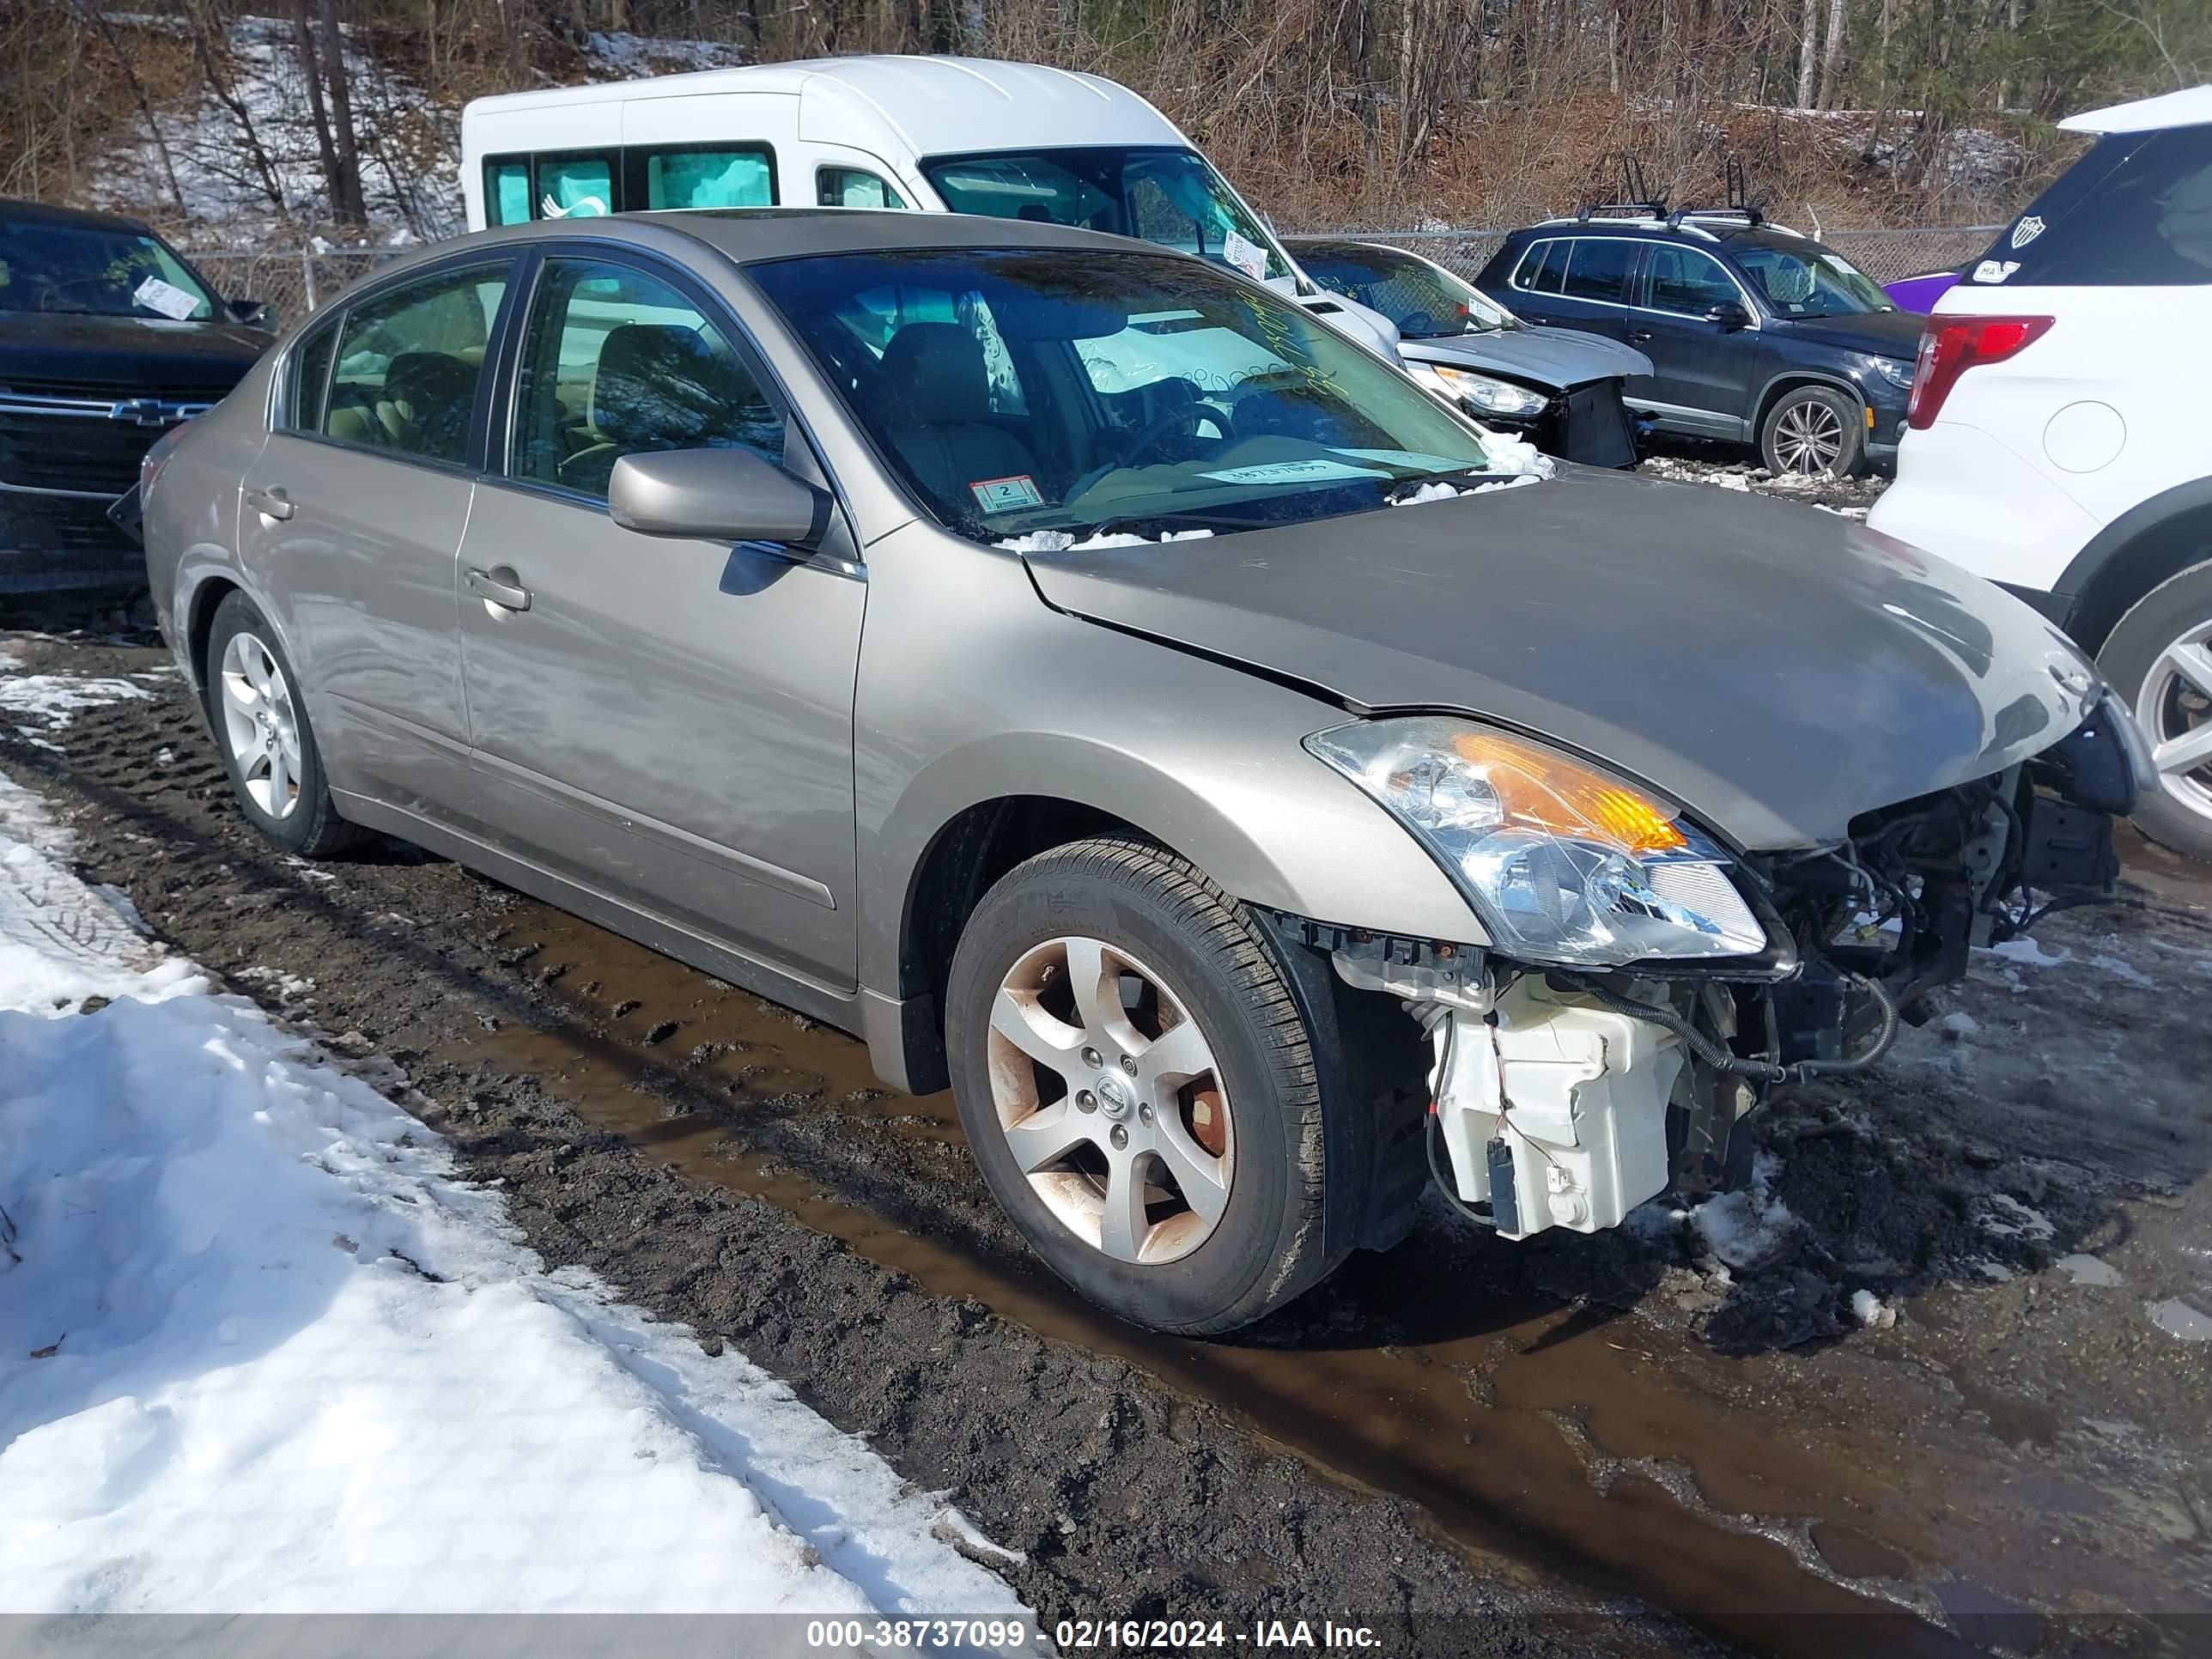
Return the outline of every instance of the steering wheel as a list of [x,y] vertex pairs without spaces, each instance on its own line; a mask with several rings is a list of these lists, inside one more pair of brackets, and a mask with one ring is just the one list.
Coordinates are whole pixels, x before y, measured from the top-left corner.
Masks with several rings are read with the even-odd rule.
[[1211,406],[1194,402],[1176,405],[1146,426],[1124,453],[1121,465],[1133,465],[1170,438],[1178,437],[1194,441],[1198,439],[1200,426],[1212,422],[1224,440],[1234,434],[1227,415]]

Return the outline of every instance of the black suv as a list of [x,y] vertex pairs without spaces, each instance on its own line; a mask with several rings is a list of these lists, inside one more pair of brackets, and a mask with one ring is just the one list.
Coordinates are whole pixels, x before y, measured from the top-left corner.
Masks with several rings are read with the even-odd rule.
[[1923,317],[1898,310],[1877,284],[1822,244],[1741,211],[1613,216],[1599,211],[1515,230],[1485,268],[1476,284],[1526,319],[1617,337],[1649,356],[1656,373],[1627,381],[1623,400],[1661,431],[1755,444],[1775,473],[1850,475],[1867,464],[1893,461],[1902,431]]
[[0,199],[0,594],[124,584],[143,580],[143,556],[108,511],[136,489],[142,458],[163,431],[223,398],[273,339],[274,313],[258,301],[225,301],[191,265],[140,222],[114,216]]

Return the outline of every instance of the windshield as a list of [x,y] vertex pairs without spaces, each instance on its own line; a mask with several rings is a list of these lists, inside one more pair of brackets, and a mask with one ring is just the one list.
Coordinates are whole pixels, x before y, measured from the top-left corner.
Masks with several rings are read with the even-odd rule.
[[1291,276],[1291,267],[1273,236],[1241,204],[1206,159],[1188,148],[1105,146],[940,157],[922,161],[921,170],[952,211],[1070,226],[1135,238],[1194,254],[1261,278]]
[[1458,277],[1417,256],[1363,245],[1300,245],[1301,268],[1320,286],[1387,315],[1406,338],[1432,338],[1495,331],[1516,323],[1504,311]]
[[149,234],[122,228],[0,219],[0,310],[198,320],[215,315],[216,301],[196,276],[160,241]]
[[1811,243],[1802,248],[1741,244],[1732,250],[1741,268],[1761,289],[1778,315],[1786,318],[1832,317],[1894,310],[1895,306],[1881,287],[1834,252]]
[[981,540],[1042,531],[1163,532],[1170,527],[1235,530],[1362,511],[1381,505],[1410,481],[1486,470],[1490,464],[1476,430],[1391,367],[1286,301],[1184,259],[1143,252],[1036,249],[944,250],[812,257],[748,268],[842,394],[875,445],[943,524]]

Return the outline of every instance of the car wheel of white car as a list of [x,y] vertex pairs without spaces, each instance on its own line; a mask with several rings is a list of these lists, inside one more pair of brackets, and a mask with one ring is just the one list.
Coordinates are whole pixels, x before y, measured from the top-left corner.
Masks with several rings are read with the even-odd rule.
[[961,935],[946,992],[947,1030],[958,1115],[988,1186],[1036,1253],[1074,1288],[1134,1323],[1187,1334],[1218,1334],[1250,1322],[1317,1282],[1347,1251],[1323,1223],[1328,1158],[1358,1154],[1332,1146],[1309,1027],[1273,951],[1237,904],[1184,860],[1145,842],[1101,839],[1055,848],[1017,866],[987,892]]
[[357,842],[365,832],[338,817],[325,782],[320,757],[294,672],[265,618],[241,592],[226,596],[214,617],[203,668],[208,718],[234,792],[247,818],[267,840],[288,852],[312,857],[336,853]]
[[1769,411],[1760,428],[1760,447],[1766,466],[1774,475],[1850,477],[1859,470],[1863,453],[1863,416],[1858,401],[1839,391],[1822,386],[1805,386],[1786,392]]
[[2158,775],[2139,799],[2135,820],[2146,834],[2171,848],[2201,860],[2212,860],[2212,562],[2179,574],[2148,593],[2122,617],[2099,654],[2100,665],[2134,709],[2151,743]]

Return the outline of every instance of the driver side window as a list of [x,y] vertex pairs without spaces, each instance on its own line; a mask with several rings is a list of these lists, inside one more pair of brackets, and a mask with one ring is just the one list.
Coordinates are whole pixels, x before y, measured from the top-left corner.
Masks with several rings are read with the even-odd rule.
[[784,418],[721,331],[674,287],[626,265],[583,259],[549,259],[533,298],[517,388],[510,475],[605,500],[614,465],[623,455],[692,448],[744,447],[781,465],[784,452]]

